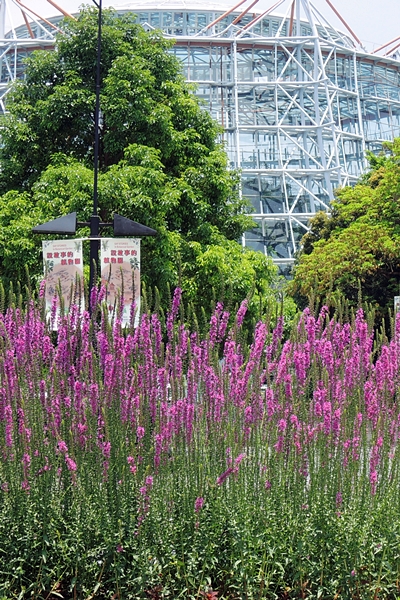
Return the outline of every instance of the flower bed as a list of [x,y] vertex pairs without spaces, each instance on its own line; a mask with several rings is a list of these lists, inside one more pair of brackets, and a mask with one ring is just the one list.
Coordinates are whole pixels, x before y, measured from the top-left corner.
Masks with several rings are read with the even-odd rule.
[[267,322],[258,323],[250,348],[242,342],[241,327],[247,304],[243,303],[230,330],[223,306],[218,304],[205,340],[178,320],[180,289],[176,293],[164,327],[156,314],[142,314],[140,327],[123,331],[117,314],[111,325],[100,307],[91,316],[75,308],[60,320],[57,334],[52,333],[40,309],[31,302],[23,309],[12,308],[0,317],[0,598],[221,598],[304,598],[395,599],[399,597],[400,547],[399,414],[400,320],[395,324],[391,341],[376,341],[361,308],[350,324],[330,316],[326,307],[316,317],[307,308],[285,342],[281,318],[271,330]]

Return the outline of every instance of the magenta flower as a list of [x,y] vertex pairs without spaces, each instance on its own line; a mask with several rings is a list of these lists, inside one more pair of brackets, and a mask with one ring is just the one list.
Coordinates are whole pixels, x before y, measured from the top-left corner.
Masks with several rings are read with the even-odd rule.
[[236,318],[237,327],[240,328],[243,322],[248,306],[248,302],[246,298],[241,304],[239,308],[237,313]]
[[130,456],[128,456],[127,459],[128,465],[129,463],[130,472],[134,474],[137,472],[137,466],[136,466],[134,457]]
[[197,497],[195,501],[194,506],[195,513],[197,513],[203,508],[204,502],[205,502],[203,497]]
[[58,452],[65,454],[69,453],[68,452],[68,448],[66,444],[63,440],[60,440],[57,445],[57,448]]
[[222,485],[229,476],[230,475],[234,472],[234,468],[232,467],[230,467],[218,477],[216,481],[216,484],[220,486],[221,485]]
[[68,470],[72,472],[76,472],[77,470],[77,466],[74,460],[72,459],[67,455],[65,456],[65,460]]

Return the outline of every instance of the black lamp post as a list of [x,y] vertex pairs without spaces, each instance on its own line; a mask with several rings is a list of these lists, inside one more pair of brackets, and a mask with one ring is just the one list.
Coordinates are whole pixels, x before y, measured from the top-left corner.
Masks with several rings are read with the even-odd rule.
[[132,237],[153,236],[157,234],[155,230],[114,213],[113,223],[102,223],[98,214],[98,186],[99,150],[100,140],[99,133],[100,111],[100,77],[101,55],[102,11],[102,0],[92,0],[98,9],[98,29],[96,71],[96,97],[95,106],[94,165],[93,211],[89,222],[77,222],[77,213],[75,212],[32,228],[33,233],[42,234],[75,234],[77,227],[85,227],[90,226],[90,268],[89,291],[95,284],[95,274],[98,269],[99,257],[99,245],[100,229],[104,227],[113,227],[114,235]]
[[[98,1],[92,0],[98,9],[98,30],[97,47],[96,70],[96,83],[95,92],[96,96],[95,107],[95,133],[94,156],[94,179],[93,202],[93,212],[90,221],[90,238],[99,238],[100,220],[98,213],[98,179],[99,139],[100,102],[100,78],[101,56],[102,13],[102,0]],[[91,239],[90,244],[90,274],[89,289],[91,290],[94,284],[95,268],[98,269],[99,243],[99,239]]]

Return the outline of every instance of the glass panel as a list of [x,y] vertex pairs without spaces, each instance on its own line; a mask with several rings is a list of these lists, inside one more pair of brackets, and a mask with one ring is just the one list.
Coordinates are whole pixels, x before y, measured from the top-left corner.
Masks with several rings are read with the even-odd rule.
[[210,50],[207,48],[190,48],[190,79],[194,81],[210,81]]
[[159,12],[155,12],[150,14],[150,23],[153,27],[158,28],[160,27],[160,14]]
[[181,12],[175,12],[174,15],[174,23],[173,21],[174,27],[174,35],[183,35],[183,13]]
[[264,220],[265,234],[265,241],[267,249],[267,253],[273,258],[291,258],[293,255],[293,251],[292,244],[289,240],[289,231],[288,222],[285,220]]
[[162,15],[162,24],[163,28],[166,28],[171,26],[172,24],[172,13],[170,12],[163,12]]

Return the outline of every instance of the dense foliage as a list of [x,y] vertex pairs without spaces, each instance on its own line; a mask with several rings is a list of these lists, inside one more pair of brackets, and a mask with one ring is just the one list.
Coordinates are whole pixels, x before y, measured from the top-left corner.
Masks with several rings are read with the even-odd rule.
[[[307,308],[285,343],[282,337],[282,319],[259,321],[251,347],[241,342],[245,301],[228,331],[229,314],[218,304],[204,339],[181,322],[180,290],[176,289],[170,313],[164,322],[155,313],[144,312],[139,328],[122,331],[118,315],[112,324],[96,312],[79,314],[77,306],[59,321],[57,334],[52,332],[38,305],[9,309],[0,315],[0,453],[0,598],[144,599],[179,598],[205,599],[291,599],[396,600],[399,596],[400,555],[400,474],[399,465],[400,413],[396,398],[400,379],[400,317],[394,325],[391,342],[373,338],[371,316],[366,319],[361,309],[346,323],[339,312],[330,320],[326,307],[316,316]],[[99,290],[98,302],[106,291]]]
[[[218,141],[219,127],[201,107],[192,89],[181,77],[179,61],[169,51],[173,44],[156,32],[145,32],[129,14],[119,18],[111,9],[103,12],[102,34],[99,204],[102,221],[109,222],[115,212],[156,229],[158,238],[143,240],[142,276],[149,287],[158,286],[165,305],[168,287],[180,284],[195,304],[209,310],[213,286],[218,297],[224,289],[225,298],[236,304],[254,288],[258,299],[265,298],[276,271],[269,260],[257,253],[241,249],[236,243],[243,231],[252,226],[252,219],[246,215],[247,203],[239,194],[238,175],[228,169],[227,156]],[[88,218],[92,209],[93,152],[97,31],[97,10],[85,9],[77,21],[66,20],[63,34],[59,35],[55,51],[37,51],[27,60],[25,80],[15,85],[9,96],[7,114],[2,122],[0,154],[0,276],[6,281],[24,277],[24,266],[28,263],[32,276],[41,272],[40,241],[29,232],[33,226],[76,210],[81,221]]]
[[400,294],[400,140],[386,145],[387,154],[376,157],[369,154],[370,170],[356,186],[343,188],[337,192],[337,200],[332,203],[332,211],[330,215],[319,213],[311,220],[311,230],[303,239],[303,249],[294,273],[292,292],[305,303],[307,297],[313,292],[325,298],[333,292],[341,292],[354,306],[357,302],[360,287],[364,298],[375,305],[381,312],[385,312],[388,306],[393,307],[393,297]]

